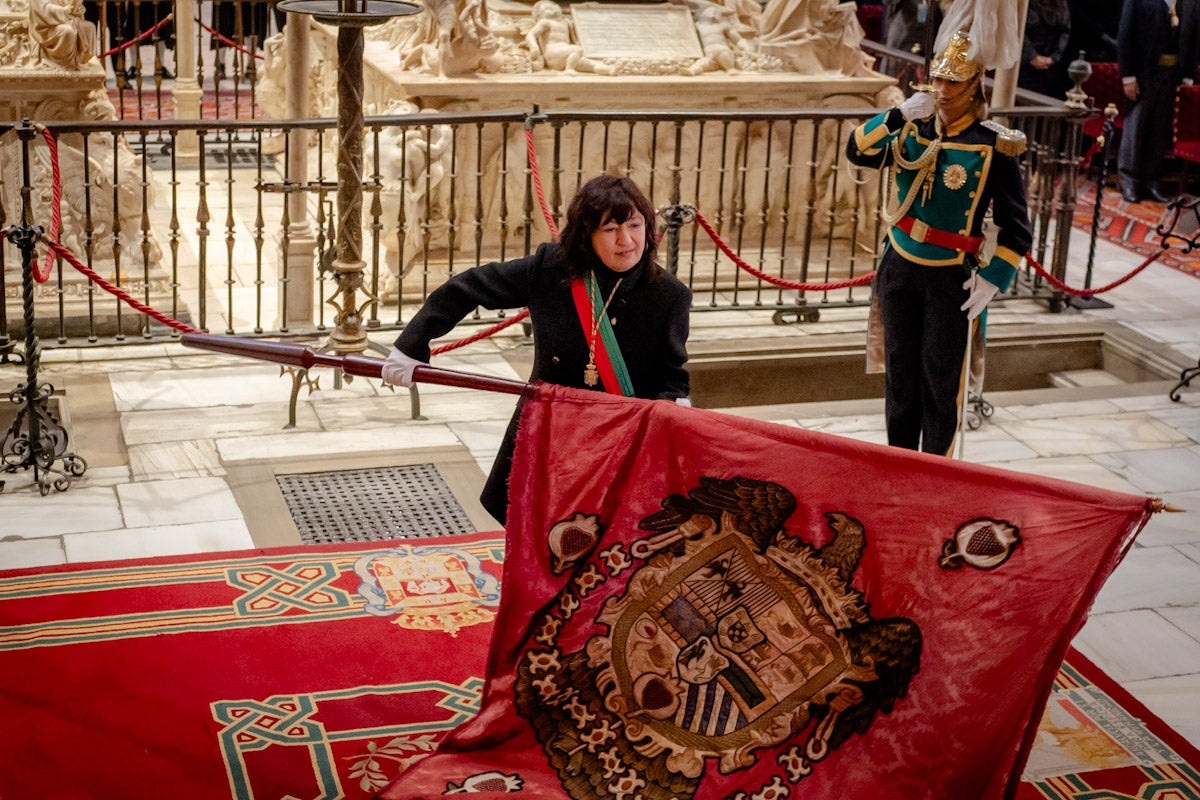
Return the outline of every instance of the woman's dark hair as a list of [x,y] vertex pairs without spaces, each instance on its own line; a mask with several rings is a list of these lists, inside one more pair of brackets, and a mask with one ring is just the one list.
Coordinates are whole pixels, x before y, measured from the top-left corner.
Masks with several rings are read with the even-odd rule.
[[[601,263],[592,246],[592,234],[609,220],[622,224],[636,214],[642,215],[646,224],[645,249],[639,266],[654,265],[657,249],[657,238],[655,234],[655,211],[649,200],[630,179],[609,174],[603,174],[589,180],[577,192],[568,207],[566,221],[560,236],[560,242],[565,251],[567,271],[574,277],[581,277]],[[647,270],[647,277],[654,278],[659,270],[654,268]]]

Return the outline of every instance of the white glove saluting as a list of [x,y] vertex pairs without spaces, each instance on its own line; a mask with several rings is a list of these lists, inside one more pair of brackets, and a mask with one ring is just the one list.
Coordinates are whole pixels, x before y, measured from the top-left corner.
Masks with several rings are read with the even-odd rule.
[[416,366],[427,366],[426,363],[408,356],[397,348],[394,345],[382,367],[381,376],[385,383],[405,387],[411,387],[413,382],[413,374]]
[[907,98],[899,107],[905,120],[912,121],[926,118],[930,116],[936,111],[937,97],[933,92],[919,91]]
[[999,288],[981,276],[974,275],[963,284],[963,288],[969,290],[970,294],[960,309],[968,312],[968,319],[972,320],[979,316],[998,292]]

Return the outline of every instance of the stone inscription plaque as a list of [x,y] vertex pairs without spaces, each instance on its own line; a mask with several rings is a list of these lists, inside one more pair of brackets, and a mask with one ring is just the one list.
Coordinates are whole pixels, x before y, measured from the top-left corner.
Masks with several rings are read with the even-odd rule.
[[606,3],[575,3],[570,6],[577,39],[589,58],[623,58],[662,59],[683,57],[700,58],[703,53],[689,7],[681,5],[641,5]]

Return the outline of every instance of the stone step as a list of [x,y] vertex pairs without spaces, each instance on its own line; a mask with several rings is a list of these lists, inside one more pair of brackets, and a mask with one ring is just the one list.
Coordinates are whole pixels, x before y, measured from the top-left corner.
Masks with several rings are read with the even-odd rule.
[[1057,387],[1086,387],[1120,385],[1126,382],[1118,377],[1102,369],[1086,369],[1084,370],[1073,370],[1051,373],[1047,376],[1051,385]]
[[[865,338],[860,331],[776,337],[772,336],[741,337],[689,342],[689,366],[695,400],[707,407],[733,407],[878,398],[883,396],[883,375],[865,373]],[[989,327],[985,393],[1057,388],[1117,387],[1172,378],[1179,369],[1130,331],[1101,323],[1081,320],[1048,326],[1039,322],[1017,322]]]

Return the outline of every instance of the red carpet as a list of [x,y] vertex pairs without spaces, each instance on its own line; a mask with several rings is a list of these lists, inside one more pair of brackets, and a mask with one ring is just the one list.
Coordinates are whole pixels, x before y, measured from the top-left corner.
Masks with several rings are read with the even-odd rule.
[[[1098,217],[1097,238],[1120,246],[1137,255],[1129,259],[1130,270],[1140,264],[1142,259],[1160,250],[1162,241],[1156,232],[1166,210],[1166,204],[1149,201],[1133,204],[1124,201],[1119,191],[1107,186],[1103,194],[1101,211]],[[1075,207],[1073,223],[1075,228],[1090,235],[1095,213],[1095,180],[1089,180],[1081,184]],[[1182,254],[1180,242],[1174,242],[1171,248],[1158,259],[1159,263],[1195,277],[1200,277],[1200,252]]]
[[[0,573],[0,796],[6,800],[172,798],[176,800],[315,798],[367,798],[476,711],[504,548],[499,533],[446,538],[245,552]],[[1059,678],[1018,798],[1173,799],[1200,798],[1200,754],[1072,650]]]
[[1059,673],[1017,796],[1019,800],[1189,800],[1200,797],[1200,753],[1082,655],[1072,649]]
[[475,713],[493,612],[498,600],[502,540],[492,533],[447,539],[248,552],[0,574],[0,795],[4,800],[172,798],[182,800],[368,797],[412,759],[429,751],[443,734]]
[[[111,87],[107,93],[117,112],[118,119],[129,120],[173,120],[175,116],[173,101],[173,83],[165,81],[159,94],[151,77],[143,78],[139,117],[139,95],[134,84],[122,91]],[[219,94],[211,89],[203,90],[200,115],[202,119],[243,120],[260,118],[264,116],[247,84],[243,83],[242,87],[236,92],[231,88],[222,88]]]

